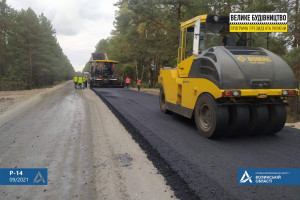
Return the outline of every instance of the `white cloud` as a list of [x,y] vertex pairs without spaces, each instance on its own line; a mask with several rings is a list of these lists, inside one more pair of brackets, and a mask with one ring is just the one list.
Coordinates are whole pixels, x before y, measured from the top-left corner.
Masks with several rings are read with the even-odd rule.
[[108,1],[110,0],[34,0],[7,0],[7,4],[13,8],[18,10],[30,7],[35,11],[37,15],[43,13],[51,21],[53,26],[56,31],[56,35],[60,45],[66,55],[67,55],[76,71],[81,71],[86,63],[89,59],[91,54],[95,49],[95,45],[102,39],[107,38],[113,28],[114,15],[117,8],[112,5],[119,0]]

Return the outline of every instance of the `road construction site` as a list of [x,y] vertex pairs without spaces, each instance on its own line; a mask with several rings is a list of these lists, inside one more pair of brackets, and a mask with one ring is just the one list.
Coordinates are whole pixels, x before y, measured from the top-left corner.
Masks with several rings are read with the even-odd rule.
[[300,164],[300,130],[294,127],[285,126],[278,134],[271,136],[262,135],[258,136],[224,137],[213,140],[205,138],[199,134],[193,120],[185,118],[176,114],[165,114],[160,111],[158,95],[121,88],[97,88],[81,90],[74,90],[71,81],[34,95],[25,101],[14,104],[0,114],[0,168],[48,168],[48,186],[0,186],[0,199],[177,199],[300,199],[300,186],[238,186],[238,168],[298,168]]

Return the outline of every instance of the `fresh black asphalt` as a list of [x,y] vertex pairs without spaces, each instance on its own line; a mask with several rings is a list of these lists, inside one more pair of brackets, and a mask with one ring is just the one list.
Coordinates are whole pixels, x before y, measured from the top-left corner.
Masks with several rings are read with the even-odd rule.
[[199,135],[193,121],[175,114],[163,114],[159,108],[158,96],[121,88],[94,88],[95,93],[105,102],[129,132],[135,140],[147,154],[149,158],[165,178],[174,191],[176,196],[181,199],[300,199],[300,186],[250,186],[238,185],[238,168],[300,168],[300,162],[299,155],[300,153],[300,130],[285,127],[281,132],[274,136],[239,137],[233,138],[221,138],[217,140],[211,140]]

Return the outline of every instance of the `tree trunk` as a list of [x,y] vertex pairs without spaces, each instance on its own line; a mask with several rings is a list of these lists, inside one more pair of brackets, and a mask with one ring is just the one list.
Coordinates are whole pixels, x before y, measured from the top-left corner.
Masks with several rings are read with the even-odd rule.
[[300,34],[300,30],[297,29],[299,29],[298,26],[298,18],[299,10],[298,12],[299,8],[299,0],[296,0],[295,3],[295,25],[294,36],[293,47],[298,48],[299,41],[298,43],[299,38],[298,38]]
[[145,67],[143,61],[142,63],[142,67],[141,80],[143,80]]
[[[5,39],[5,22],[3,22],[3,24],[0,24],[0,65],[0,75],[4,75],[5,69],[6,68],[5,65],[6,52]],[[0,13],[1,17],[5,16],[6,14],[6,0],[2,0],[0,3],[1,8]]]
[[4,46],[3,37],[2,30],[0,27],[0,75],[4,75],[4,71],[5,67],[4,64],[5,66],[4,55]]
[[181,8],[182,4],[180,0],[178,3],[177,14],[177,19],[180,20],[181,18]]
[[29,39],[29,66],[30,70],[29,85],[29,89],[32,89],[33,76],[32,61],[32,43],[31,38],[31,34],[30,32]]
[[135,61],[136,67],[136,80],[138,80],[138,73],[139,75],[138,70],[138,65],[137,61]]

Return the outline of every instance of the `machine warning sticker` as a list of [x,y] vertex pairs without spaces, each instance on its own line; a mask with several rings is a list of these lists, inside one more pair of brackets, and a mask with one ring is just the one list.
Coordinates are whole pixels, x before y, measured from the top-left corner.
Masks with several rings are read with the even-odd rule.
[[287,13],[230,13],[230,32],[287,32]]
[[265,64],[267,62],[272,62],[272,60],[268,57],[257,56],[247,57],[246,58],[242,56],[238,56],[237,59],[238,60],[243,63],[247,60],[250,64]]

